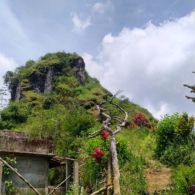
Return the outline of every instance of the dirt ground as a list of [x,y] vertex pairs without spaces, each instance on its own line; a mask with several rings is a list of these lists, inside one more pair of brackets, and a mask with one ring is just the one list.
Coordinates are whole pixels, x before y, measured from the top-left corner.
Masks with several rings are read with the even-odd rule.
[[171,170],[168,168],[164,166],[161,166],[161,167],[157,169],[158,168],[149,168],[145,170],[145,175],[148,186],[148,192],[151,194],[156,191],[158,191],[163,190],[166,186],[170,184],[171,180]]

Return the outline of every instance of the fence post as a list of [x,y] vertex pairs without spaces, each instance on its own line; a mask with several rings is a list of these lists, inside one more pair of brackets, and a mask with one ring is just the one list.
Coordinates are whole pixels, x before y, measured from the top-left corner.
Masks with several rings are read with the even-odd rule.
[[108,195],[112,194],[112,189],[110,188],[112,185],[112,168],[111,161],[111,157],[109,154],[107,165],[107,180],[106,184],[107,186],[106,195]]
[[[66,178],[70,176],[68,175],[71,175],[71,165],[70,160],[67,159],[66,162]],[[66,183],[66,194],[68,192],[69,184],[69,180],[67,180]]]
[[78,195],[79,193],[79,165],[78,160],[74,160],[73,164],[74,162],[73,169],[73,179],[74,191],[75,195]]
[[0,195],[2,195],[2,180],[3,168],[3,164],[0,160]]

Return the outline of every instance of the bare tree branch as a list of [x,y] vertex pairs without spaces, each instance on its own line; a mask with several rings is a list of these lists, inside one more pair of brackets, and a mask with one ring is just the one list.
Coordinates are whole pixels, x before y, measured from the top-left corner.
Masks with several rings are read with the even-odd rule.
[[89,135],[89,138],[92,138],[98,136],[103,129],[101,129]]
[[112,97],[109,102],[112,102],[114,98],[122,92],[122,90],[118,90]]
[[185,87],[192,89],[192,91],[195,91],[195,86],[191,86],[191,85],[184,84],[184,88]]

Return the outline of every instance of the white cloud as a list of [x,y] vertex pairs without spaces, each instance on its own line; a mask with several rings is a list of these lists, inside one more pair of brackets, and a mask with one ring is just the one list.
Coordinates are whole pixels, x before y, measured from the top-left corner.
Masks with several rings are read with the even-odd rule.
[[104,6],[106,5],[100,2],[98,2],[94,4],[93,9],[94,12],[99,13],[101,14],[105,12],[106,7]]
[[194,69],[195,61],[195,11],[190,14],[177,20],[167,21],[159,25],[155,25],[150,22],[143,28],[136,28],[132,29],[126,28],[122,29],[120,33],[116,36],[108,34],[103,38],[100,51],[97,59],[85,54],[88,69],[91,74],[96,76],[102,83],[102,84],[113,92],[121,89],[130,97],[132,101],[136,102],[146,107],[157,117],[165,113],[180,112],[186,111],[195,114],[194,109],[195,104],[187,101],[184,96],[189,91],[183,88],[183,83],[195,83],[195,77],[190,73]]
[[83,31],[90,26],[91,26],[91,20],[92,19],[88,18],[84,20],[83,20],[76,14],[74,14],[72,18],[72,20],[74,27],[74,31],[78,32],[82,32]]
[[104,69],[101,65],[97,63],[95,59],[94,60],[93,56],[87,53],[85,53],[84,52],[83,57],[85,60],[86,65],[86,69],[90,72],[92,77],[95,77],[100,78]]
[[146,105],[146,106],[155,117],[159,119],[163,117],[165,115],[170,112],[168,104],[163,102],[159,102],[159,104],[154,105],[156,106],[152,105]]
[[110,0],[106,0],[108,1],[104,1],[104,3],[101,2],[97,2],[93,5],[92,10],[94,13],[102,14],[109,10],[112,11],[113,10],[114,6]]
[[17,64],[14,60],[14,59],[8,57],[3,54],[0,53],[0,71],[1,69],[0,74],[0,88],[3,84],[3,77],[8,70],[14,70],[17,66]]

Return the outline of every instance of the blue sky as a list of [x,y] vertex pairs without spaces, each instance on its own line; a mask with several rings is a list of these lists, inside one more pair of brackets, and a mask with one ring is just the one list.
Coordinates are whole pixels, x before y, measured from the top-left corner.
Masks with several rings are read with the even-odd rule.
[[64,51],[71,52],[76,52],[82,55],[86,62],[86,67],[90,74],[99,79],[103,85],[113,92],[122,89],[124,94],[132,100],[148,108],[155,116],[159,117],[165,113],[180,112],[187,111],[195,115],[192,103],[185,100],[184,96],[187,92],[181,85],[186,82],[195,83],[195,79],[191,73],[195,59],[195,41],[193,37],[195,33],[195,0],[190,0],[186,1],[182,0],[108,0],[54,0],[0,0],[0,78],[8,70],[14,70],[16,66],[23,65],[27,59],[36,59],[48,52]]

